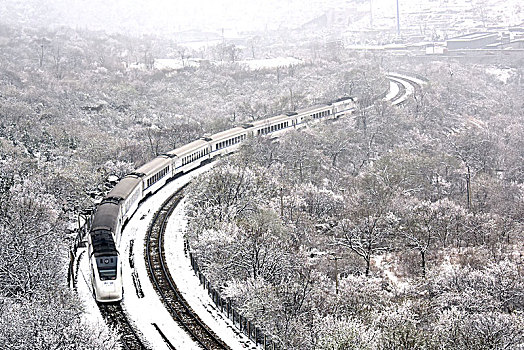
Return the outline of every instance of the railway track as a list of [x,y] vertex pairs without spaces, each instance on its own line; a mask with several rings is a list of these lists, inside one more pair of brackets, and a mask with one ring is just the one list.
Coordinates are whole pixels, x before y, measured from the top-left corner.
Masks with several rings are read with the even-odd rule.
[[[205,349],[230,349],[217,335],[208,328],[191,308],[181,294],[170,274],[165,261],[164,247],[163,243],[165,231],[169,217],[182,198],[184,187],[169,197],[155,214],[147,232],[146,241],[145,254],[146,264],[149,276],[154,288],[168,311],[176,322],[180,324],[195,341]],[[172,348],[175,348],[171,344],[167,344]]]
[[420,91],[421,89],[421,85],[425,83],[422,80],[395,73],[388,73],[386,76],[388,80],[396,84],[399,88],[399,92],[393,97],[390,100],[393,105],[399,105],[405,102],[408,96]]
[[139,335],[133,328],[124,312],[120,303],[98,303],[98,306],[103,317],[109,326],[116,327],[120,335],[120,340],[124,349],[129,350],[137,350],[148,349],[141,340]]

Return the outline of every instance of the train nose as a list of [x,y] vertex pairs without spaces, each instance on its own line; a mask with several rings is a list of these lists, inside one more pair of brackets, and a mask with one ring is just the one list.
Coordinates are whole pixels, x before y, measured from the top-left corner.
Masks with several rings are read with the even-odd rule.
[[119,300],[122,298],[121,292],[121,288],[119,288],[118,284],[113,281],[103,281],[101,284],[99,294],[99,299],[108,301]]

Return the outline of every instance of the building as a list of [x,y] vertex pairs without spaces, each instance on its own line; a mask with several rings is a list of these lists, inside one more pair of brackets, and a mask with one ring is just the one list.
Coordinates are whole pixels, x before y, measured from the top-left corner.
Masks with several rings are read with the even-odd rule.
[[478,32],[464,35],[447,40],[447,50],[474,49],[482,48],[488,45],[495,43],[499,41],[499,37],[498,33],[486,32]]

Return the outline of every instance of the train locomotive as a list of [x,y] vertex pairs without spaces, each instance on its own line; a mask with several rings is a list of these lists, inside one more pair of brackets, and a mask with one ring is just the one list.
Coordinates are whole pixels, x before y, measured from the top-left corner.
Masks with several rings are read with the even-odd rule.
[[97,302],[117,302],[123,299],[122,266],[120,253],[118,249],[123,228],[136,210],[140,202],[147,196],[154,193],[174,177],[186,173],[199,166],[205,161],[236,151],[246,138],[267,135],[277,137],[287,131],[302,127],[309,123],[324,119],[334,119],[351,113],[355,108],[355,100],[350,97],[344,97],[330,103],[279,115],[240,126],[197,140],[161,155],[140,167],[134,172],[125,176],[107,195],[96,209],[88,237],[88,252],[91,269],[91,280],[94,296]]

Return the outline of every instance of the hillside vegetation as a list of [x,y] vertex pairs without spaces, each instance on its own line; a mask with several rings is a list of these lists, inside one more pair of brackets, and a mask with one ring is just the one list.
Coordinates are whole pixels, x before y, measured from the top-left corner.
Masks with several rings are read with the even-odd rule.
[[289,133],[277,140],[254,139],[244,145],[239,153],[223,160],[214,170],[193,182],[188,211],[190,225],[187,234],[206,275],[225,297],[231,297],[244,315],[278,338],[286,348],[301,349],[493,349],[522,348],[524,344],[523,220],[524,212],[524,136],[522,86],[519,80],[510,80],[505,86],[479,66],[436,63],[420,71],[430,82],[399,109],[377,100],[370,109],[359,108],[352,117],[323,123]]
[[[82,308],[77,296],[67,288],[68,250],[76,233],[78,215],[95,204],[107,189],[103,184],[109,175],[123,176],[157,155],[198,138],[242,122],[321,102],[349,93],[369,94],[384,86],[380,76],[370,77],[367,73],[376,63],[362,60],[356,54],[343,60],[326,60],[333,55],[327,52],[301,66],[253,71],[223,59],[232,47],[222,44],[205,52],[205,62],[197,68],[187,68],[177,71],[153,70],[153,59],[177,56],[181,50],[173,41],[152,36],[132,37],[64,28],[49,30],[0,25],[0,242],[0,324],[3,330],[0,334],[0,343],[13,349],[34,348],[70,348],[87,347],[105,349],[117,346],[114,334],[100,325],[84,325]],[[185,55],[202,55],[196,52],[184,51]],[[302,48],[305,59],[310,48]]]

